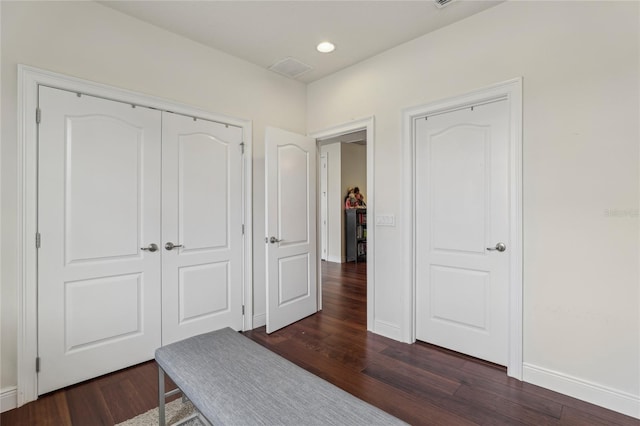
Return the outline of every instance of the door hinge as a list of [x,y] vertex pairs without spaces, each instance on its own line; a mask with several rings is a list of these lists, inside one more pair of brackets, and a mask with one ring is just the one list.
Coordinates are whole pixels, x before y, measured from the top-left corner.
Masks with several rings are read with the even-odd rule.
[[245,226],[246,225],[242,224],[242,235],[246,234],[245,233]]
[[245,313],[245,307],[246,306],[242,305],[242,315],[246,314]]
[[36,360],[36,373],[39,373],[40,371],[40,357],[37,357]]
[[40,248],[41,246],[41,235],[38,231],[38,233],[36,233],[35,244],[36,242],[36,248]]
[[241,149],[241,153],[244,154],[245,150],[245,144],[246,143],[242,142],[240,144]]
[[41,110],[42,109],[38,108],[36,110],[36,123],[39,124],[40,124],[41,120]]

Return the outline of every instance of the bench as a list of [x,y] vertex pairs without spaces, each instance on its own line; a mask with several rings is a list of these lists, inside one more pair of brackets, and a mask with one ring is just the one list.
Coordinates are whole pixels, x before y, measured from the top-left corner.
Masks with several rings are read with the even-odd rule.
[[[365,402],[279,356],[232,329],[228,328],[185,339],[156,350],[155,358],[159,367],[159,395],[160,425],[165,426],[164,409],[166,396],[179,392],[191,401],[200,414],[200,419],[216,426],[223,425],[390,425],[405,423],[385,412]],[[164,393],[164,378],[165,372],[178,387],[175,391]]]

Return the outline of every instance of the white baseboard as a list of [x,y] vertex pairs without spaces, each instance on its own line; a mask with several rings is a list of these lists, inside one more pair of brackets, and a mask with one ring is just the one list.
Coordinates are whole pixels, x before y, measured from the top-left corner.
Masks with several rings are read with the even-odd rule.
[[402,336],[402,332],[401,328],[397,325],[383,321],[379,320],[374,320],[374,330],[370,330],[375,333],[391,339],[399,341],[403,341]]
[[0,389],[0,413],[13,409],[17,407],[17,389],[14,385],[13,387],[9,387]]
[[328,257],[328,261],[330,262],[339,263],[345,263],[346,261],[346,257],[334,256],[332,255]]
[[523,368],[523,381],[530,383],[579,399],[633,417],[640,419],[640,395],[635,395],[624,392],[551,370],[533,365],[524,363]]
[[266,314],[260,314],[258,315],[254,315],[253,318],[253,329],[258,328],[266,325]]

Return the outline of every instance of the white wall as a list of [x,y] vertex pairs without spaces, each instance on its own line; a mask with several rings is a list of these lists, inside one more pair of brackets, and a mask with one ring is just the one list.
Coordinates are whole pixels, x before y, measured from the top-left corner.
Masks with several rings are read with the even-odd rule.
[[342,170],[343,192],[343,196],[346,195],[346,191],[347,187],[358,187],[365,198],[366,203],[367,189],[367,171],[366,154],[367,150],[366,145],[362,145],[354,143],[341,143],[342,159]]
[[366,145],[360,145],[353,143],[341,143],[342,177],[342,193],[341,224],[340,233],[341,242],[342,258],[346,259],[345,219],[344,208],[344,198],[349,187],[358,187],[361,193],[366,197],[367,192],[367,168]]
[[327,197],[327,213],[328,237],[327,260],[333,262],[344,262],[343,240],[342,235],[344,203],[343,201],[344,197],[342,186],[342,175],[341,142],[334,143],[321,146],[321,153],[327,153],[328,174]]
[[[460,94],[519,76],[524,77],[524,177],[524,341],[525,379],[558,389],[575,379],[575,387],[563,391],[640,417],[639,209],[639,4],[635,2],[508,2],[391,50],[309,85],[308,92],[308,129],[314,131],[346,122],[354,117],[375,116],[376,145],[375,154],[376,209],[402,217],[402,109]],[[397,222],[396,228],[376,228],[374,329],[399,337],[405,332],[402,319],[410,297],[397,285],[398,279],[409,280],[403,268],[403,223]]]
[[1,353],[0,390],[16,384],[16,330],[17,316],[16,246],[17,236],[16,189],[17,145],[16,137],[17,103],[17,64],[24,64],[173,100],[217,113],[253,121],[254,227],[254,263],[255,313],[258,317],[265,312],[264,255],[264,192],[263,187],[264,165],[264,128],[270,125],[305,134],[306,89],[304,85],[220,52],[172,34],[92,2],[1,2],[2,111],[1,170],[2,233],[1,240]]
[[346,254],[344,232],[344,200],[347,188],[351,186],[358,186],[366,197],[367,184],[366,179],[366,146],[350,143],[335,142],[321,145],[320,150],[322,154],[327,154],[328,172],[327,205],[328,213],[328,241],[327,260],[333,262],[345,262]]

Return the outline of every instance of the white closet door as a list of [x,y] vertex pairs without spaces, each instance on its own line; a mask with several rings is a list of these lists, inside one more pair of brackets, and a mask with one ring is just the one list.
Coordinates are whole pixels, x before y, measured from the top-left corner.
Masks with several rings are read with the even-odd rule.
[[38,394],[44,393],[153,358],[154,351],[160,344],[160,252],[142,251],[151,244],[160,244],[160,200],[161,114],[157,111],[41,86],[39,96],[42,119],[39,129],[39,212],[38,225],[42,240],[38,258],[38,345],[41,367],[38,377]]
[[162,223],[163,234],[162,253],[163,288],[162,325],[163,345],[205,332],[229,326],[237,330],[242,329],[243,258],[242,153],[242,129],[236,127],[170,113],[163,113],[162,185],[163,212]]
[[417,303],[416,338],[503,365],[507,365],[509,306],[509,252],[511,245],[509,230],[509,161],[508,104],[506,100],[430,117],[416,121],[416,203]]

